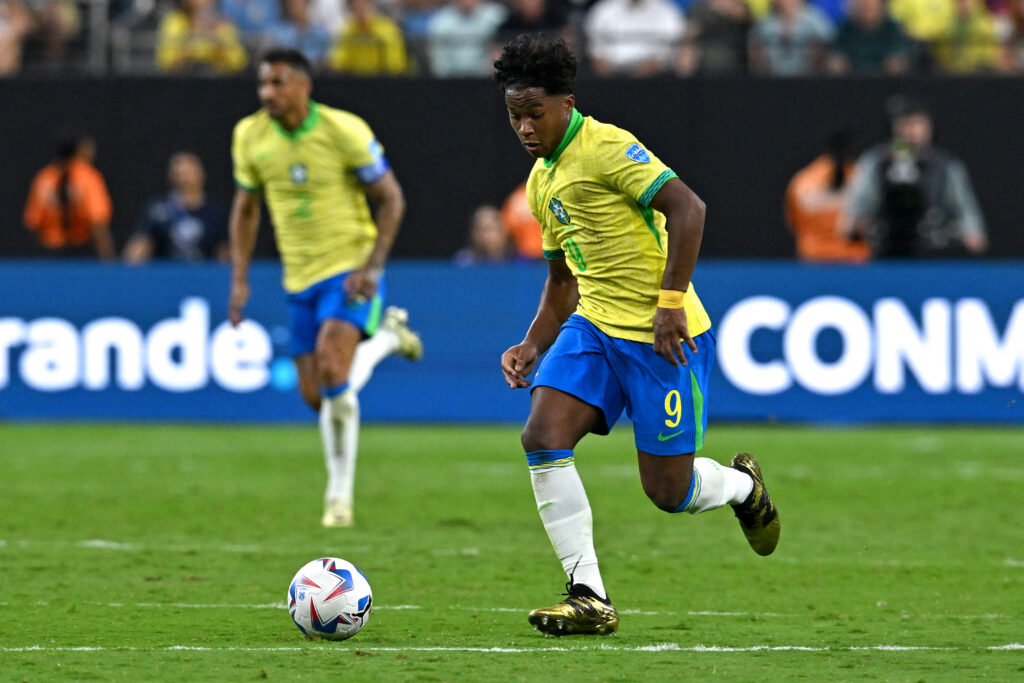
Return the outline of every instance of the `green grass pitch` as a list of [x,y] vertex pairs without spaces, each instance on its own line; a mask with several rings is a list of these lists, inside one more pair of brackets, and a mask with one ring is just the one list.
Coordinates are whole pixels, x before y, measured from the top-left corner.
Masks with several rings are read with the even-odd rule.
[[[586,438],[576,456],[594,510],[596,541],[605,581],[621,615],[620,633],[613,637],[544,638],[526,623],[527,610],[558,601],[565,580],[537,516],[516,427],[371,426],[363,430],[357,487],[357,527],[330,531],[319,526],[324,475],[316,427],[0,425],[0,680],[365,680],[500,681],[769,680],[1004,681],[1024,679],[1024,531],[1022,507],[1024,432],[1018,429],[948,428],[850,429],[714,426],[702,454],[725,462],[739,449],[757,453],[782,517],[782,541],[773,557],[759,558],[749,549],[731,513],[725,509],[694,517],[660,513],[640,490],[629,428],[620,426],[612,436]],[[365,631],[343,643],[307,641],[291,623],[283,602],[289,580],[302,563],[329,554],[358,564],[372,581],[376,608]]]

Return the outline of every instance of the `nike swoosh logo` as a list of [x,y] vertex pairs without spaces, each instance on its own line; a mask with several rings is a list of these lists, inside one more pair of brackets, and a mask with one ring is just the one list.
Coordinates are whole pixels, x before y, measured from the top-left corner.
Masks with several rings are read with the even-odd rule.
[[680,430],[680,431],[667,435],[659,433],[658,438],[659,441],[664,441],[669,440],[683,434],[685,430]]

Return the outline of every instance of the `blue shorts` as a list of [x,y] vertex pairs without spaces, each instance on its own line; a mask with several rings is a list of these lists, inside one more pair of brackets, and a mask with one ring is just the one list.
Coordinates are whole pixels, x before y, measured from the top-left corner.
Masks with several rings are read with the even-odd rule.
[[634,424],[634,439],[638,450],[657,455],[673,455],[693,453],[701,448],[707,424],[707,387],[714,360],[716,342],[710,329],[694,338],[699,351],[695,355],[683,344],[688,365],[675,367],[654,351],[652,344],[610,337],[580,315],[573,314],[562,327],[558,337],[540,366],[533,386],[548,386],[569,394],[601,410],[604,416],[604,424],[594,428],[594,433],[607,434],[624,409]]
[[361,304],[348,300],[342,284],[349,273],[344,272],[319,282],[300,292],[289,294],[287,300],[291,324],[291,350],[293,357],[314,352],[319,328],[325,320],[332,318],[351,323],[367,336],[372,336],[379,325],[385,292],[383,275],[379,281],[377,294],[371,299]]

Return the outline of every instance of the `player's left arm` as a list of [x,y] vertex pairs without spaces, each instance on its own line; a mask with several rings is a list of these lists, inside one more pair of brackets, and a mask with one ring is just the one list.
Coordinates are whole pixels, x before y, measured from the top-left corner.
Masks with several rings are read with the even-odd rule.
[[377,227],[377,238],[373,249],[365,265],[362,269],[351,274],[344,283],[347,294],[351,297],[372,298],[377,292],[378,283],[398,232],[405,209],[405,201],[402,189],[392,170],[389,170],[374,181],[363,188],[367,196],[376,207],[375,220]]
[[[704,202],[678,178],[672,177],[662,186],[651,200],[649,206],[665,215],[668,238],[666,264],[661,284],[661,290],[684,293],[688,290],[696,264],[703,233],[706,208]],[[679,307],[663,307],[660,299],[653,321],[655,351],[675,366],[687,364],[681,341],[685,342],[692,352],[696,353],[698,349],[689,332],[687,318],[679,297]]]

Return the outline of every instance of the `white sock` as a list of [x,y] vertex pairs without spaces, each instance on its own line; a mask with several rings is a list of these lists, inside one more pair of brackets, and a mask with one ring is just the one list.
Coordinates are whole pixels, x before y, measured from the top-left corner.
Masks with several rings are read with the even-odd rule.
[[687,512],[695,514],[718,508],[728,504],[740,504],[750,495],[753,488],[753,480],[745,473],[730,467],[723,466],[711,459],[699,457],[694,460],[693,474],[694,482],[690,498],[680,507]]
[[593,521],[591,509],[581,479],[572,463],[566,466],[531,469],[531,478],[539,513],[550,540],[567,576],[571,576],[573,582],[588,585],[600,598],[607,598],[593,544]]
[[338,499],[349,506],[353,504],[355,468],[357,454],[360,413],[357,395],[351,388],[332,398],[323,397],[320,414],[320,426],[323,443],[328,480],[325,496],[326,500]]
[[348,379],[349,388],[357,394],[366,384],[372,375],[374,369],[379,363],[398,349],[400,342],[397,332],[380,326],[374,335],[358,344],[349,372]]

